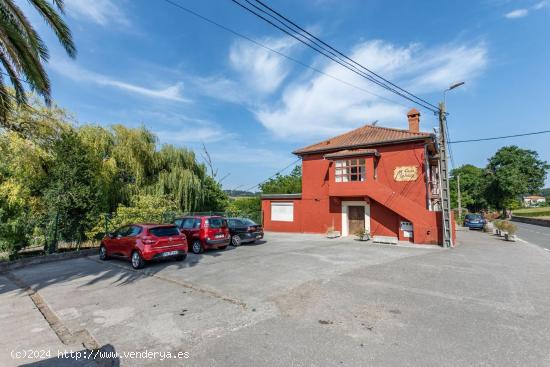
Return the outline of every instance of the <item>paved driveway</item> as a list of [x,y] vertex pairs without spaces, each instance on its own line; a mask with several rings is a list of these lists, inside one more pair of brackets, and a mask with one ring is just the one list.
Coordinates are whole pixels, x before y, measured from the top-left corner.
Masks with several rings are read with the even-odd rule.
[[[165,360],[163,365],[238,366],[416,365],[431,366],[503,365],[532,366],[550,365],[550,315],[550,254],[536,246],[522,243],[508,243],[480,232],[459,232],[459,247],[452,250],[383,246],[343,239],[331,240],[312,235],[268,234],[266,243],[207,253],[199,256],[190,255],[184,263],[170,262],[152,264],[143,271],[133,271],[127,263],[119,261],[101,262],[93,257],[28,267],[0,279],[0,351],[20,348],[78,348],[82,338],[97,346],[108,346],[120,353],[136,351],[187,352],[189,358]],[[35,290],[56,321],[50,326],[33,307],[28,295]],[[121,365],[158,365],[159,360],[124,356],[120,358]],[[5,354],[0,356],[0,365],[21,365]],[[31,286],[31,291],[23,292],[14,282]],[[56,365],[60,361],[48,360],[40,365]]]

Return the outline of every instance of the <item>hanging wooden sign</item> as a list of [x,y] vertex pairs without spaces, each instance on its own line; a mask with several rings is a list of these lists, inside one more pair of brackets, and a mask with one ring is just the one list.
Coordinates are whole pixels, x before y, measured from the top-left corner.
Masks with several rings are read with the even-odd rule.
[[413,181],[417,180],[418,176],[418,170],[416,166],[399,166],[394,169],[394,180],[397,181]]

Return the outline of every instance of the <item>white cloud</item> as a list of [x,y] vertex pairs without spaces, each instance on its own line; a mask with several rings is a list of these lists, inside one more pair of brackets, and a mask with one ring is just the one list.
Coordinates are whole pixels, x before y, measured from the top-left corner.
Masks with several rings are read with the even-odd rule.
[[140,117],[140,122],[152,130],[159,138],[160,143],[167,143],[176,145],[194,143],[198,144],[232,139],[236,137],[235,133],[229,132],[222,127],[218,122],[207,119],[191,116],[179,112],[167,111],[166,109],[158,110],[141,109],[129,111],[132,116],[136,115]]
[[516,19],[525,17],[529,15],[530,11],[536,11],[540,10],[544,8],[548,5],[548,1],[547,0],[543,0],[535,4],[529,8],[522,8],[513,10],[505,14],[504,15],[505,18],[512,19]]
[[[381,120],[381,125],[403,127],[406,123],[405,112],[414,106],[401,99],[402,105],[389,103],[379,96],[399,100],[399,97],[392,95],[346,69],[333,63],[329,63],[322,67],[323,72],[353,84],[361,88],[375,92],[378,96],[371,95],[343,84],[325,75],[314,74],[288,85],[283,91],[281,99],[271,103],[264,103],[261,108],[252,108],[258,120],[276,136],[289,139],[298,139],[330,136],[376,120]],[[442,90],[454,81],[464,79],[470,82],[487,66],[487,50],[483,44],[470,47],[466,45],[448,45],[436,48],[426,49],[417,44],[406,47],[400,47],[380,41],[370,41],[356,45],[350,54],[353,59],[416,93],[428,93]]]
[[104,26],[114,24],[118,24],[126,26],[130,25],[130,21],[116,3],[111,0],[66,0],[65,3],[67,14],[79,20],[88,20]]
[[485,44],[480,44],[475,46],[457,45],[448,45],[420,53],[409,70],[420,75],[408,83],[410,88],[418,92],[430,92],[440,90],[446,88],[450,82],[459,81],[469,81],[474,79],[485,69],[487,62],[487,50]]
[[168,86],[156,88],[146,87],[126,82],[98,73],[79,67],[76,63],[53,57],[48,66],[58,73],[76,81],[98,84],[98,85],[109,86],[135,94],[153,98],[169,100],[179,102],[190,102],[190,100],[182,96],[183,83],[179,82]]
[[505,14],[504,16],[509,19],[513,19],[520,18],[524,17],[528,15],[529,11],[528,9],[516,9]]
[[548,1],[544,0],[546,1],[542,1],[534,5],[533,8],[534,10],[538,10],[542,9],[548,5]]
[[[242,78],[248,87],[259,93],[270,93],[276,90],[287,76],[290,70],[289,62],[275,53],[244,40],[238,40],[232,44],[229,55],[229,60],[232,67],[241,74]],[[281,38],[267,38],[259,42],[277,51],[284,53],[288,53],[292,47],[297,43],[289,37],[283,37]]]
[[[166,113],[162,112],[157,114],[162,116],[155,122],[165,122],[163,128],[158,128],[151,126],[152,130],[157,134],[161,143],[168,143],[177,145],[187,143],[198,143],[217,142],[223,140],[233,139],[236,135],[227,131],[218,123],[210,120],[190,117],[181,114],[173,113]],[[143,112],[146,115],[151,113]]]
[[[208,148],[215,162],[233,163],[238,162],[241,164],[249,164],[256,163],[261,165],[261,167],[267,167],[276,169],[281,167],[282,158],[286,155],[290,155],[288,151],[278,151],[272,148],[261,148],[252,146],[248,146],[246,142],[234,141],[228,139],[227,144],[219,145],[213,145]],[[295,160],[295,157],[289,157],[290,161]]]
[[209,77],[192,77],[190,80],[200,94],[233,103],[242,103],[251,99],[247,89],[242,87],[239,83],[231,79],[221,76],[211,76]]

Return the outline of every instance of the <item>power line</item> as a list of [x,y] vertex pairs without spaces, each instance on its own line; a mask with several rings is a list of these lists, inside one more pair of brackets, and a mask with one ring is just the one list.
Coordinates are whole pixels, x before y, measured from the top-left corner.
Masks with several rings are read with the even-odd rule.
[[[254,0],[258,3],[280,17],[300,30],[315,40],[320,42],[341,56],[363,69],[380,79],[386,82],[413,97],[425,103],[438,110],[438,107],[423,99],[411,93],[388,80],[383,77],[375,72],[367,68],[361,64],[357,62],[325,42],[309,32],[291,20],[267,5],[263,2],[259,0]],[[250,0],[244,0],[246,1],[250,3]]]
[[196,17],[236,36],[246,40],[256,45],[291,61],[303,67],[311,70],[319,74],[330,78],[348,86],[366,93],[384,100],[388,102],[406,107],[408,106],[363,88],[327,73],[317,68],[312,66],[261,43],[224,25],[202,15],[172,0],[163,0],[167,3]]
[[300,158],[298,158],[295,160],[290,164],[280,170],[268,178],[261,182],[252,186],[251,187],[244,190],[245,191],[249,191],[254,188],[266,182],[272,178],[283,172],[290,167],[294,165],[299,161],[302,159]]
[[462,140],[454,141],[450,141],[449,144],[455,144],[462,143],[475,142],[492,140],[496,140],[509,138],[526,136],[542,134],[550,133],[550,130],[543,130],[545,131],[540,131],[527,133],[523,133],[511,135],[502,136],[485,138],[474,139]]
[[[236,4],[278,29],[315,51],[335,62],[356,74],[378,85],[383,88],[400,96],[424,108],[436,113],[437,111],[430,107],[423,104],[423,103],[416,101],[381,82],[350,64],[346,61],[341,61],[342,59],[328,54],[326,49],[305,36],[303,34],[297,33],[301,37],[308,39],[313,45],[296,36],[296,34],[288,31],[275,24],[261,15],[236,0],[231,0]],[[287,25],[286,28],[290,28]],[[291,30],[295,32],[297,31]]]
[[[380,76],[319,39],[271,9],[266,6],[266,8],[278,15],[298,29],[293,28],[280,19],[255,5],[248,0],[244,0],[252,6],[284,26],[286,29],[274,23],[249,7],[236,0],[231,0],[236,4],[261,19],[317,52],[342,66],[355,73],[387,90],[404,98],[422,107],[435,113],[438,113],[438,108],[432,104],[386,80]],[[359,70],[356,65],[365,71]],[[328,49],[323,45],[328,45]],[[308,40],[304,42],[303,38]],[[396,90],[401,89],[403,92]],[[381,79],[381,81],[375,78]]]

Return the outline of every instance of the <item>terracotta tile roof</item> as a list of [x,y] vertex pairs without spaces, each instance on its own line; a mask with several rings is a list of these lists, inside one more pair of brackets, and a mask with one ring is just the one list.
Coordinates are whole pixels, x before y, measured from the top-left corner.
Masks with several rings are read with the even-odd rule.
[[312,145],[296,150],[293,153],[297,155],[341,149],[360,147],[364,147],[396,143],[402,141],[425,139],[433,137],[433,134],[424,132],[414,132],[407,130],[375,126],[368,124],[354,130]]
[[359,156],[365,156],[372,155],[379,156],[379,152],[375,149],[357,149],[355,150],[343,150],[332,153],[326,154],[324,156],[325,159],[340,158]]

